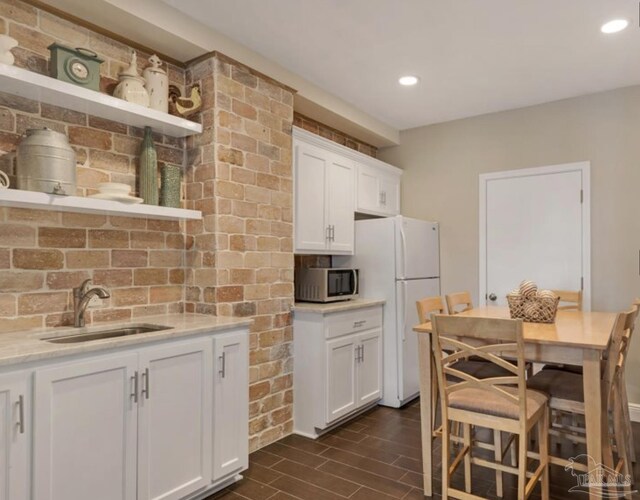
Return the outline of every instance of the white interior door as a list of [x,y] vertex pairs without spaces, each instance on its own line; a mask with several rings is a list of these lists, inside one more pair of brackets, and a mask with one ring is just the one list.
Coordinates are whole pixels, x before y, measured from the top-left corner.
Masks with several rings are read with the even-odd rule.
[[[549,289],[580,290],[584,278],[586,309],[589,305],[588,282],[588,206],[585,206],[588,183],[588,164],[574,164],[566,166],[547,167],[517,171],[481,178],[481,225],[481,280],[480,303],[506,305],[506,294],[525,279],[534,281],[540,288]],[[486,274],[484,281],[482,275],[483,267]],[[484,235],[484,256],[482,240]]]

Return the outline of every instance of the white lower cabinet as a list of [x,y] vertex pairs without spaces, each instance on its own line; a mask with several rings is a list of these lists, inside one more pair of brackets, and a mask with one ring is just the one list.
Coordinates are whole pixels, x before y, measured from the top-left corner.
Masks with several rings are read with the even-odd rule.
[[249,384],[248,361],[248,339],[244,332],[218,335],[214,340],[214,358],[215,366],[213,382],[214,407],[213,422],[213,481],[218,480],[232,473],[246,469],[248,465],[248,413],[249,399],[248,388]]
[[22,373],[9,373],[0,375],[0,500],[27,500],[31,499],[29,482],[30,476],[30,455],[29,450],[32,437],[31,418],[31,388],[28,374]]
[[212,390],[213,346],[209,339],[141,350],[139,357],[140,396],[138,410],[138,500],[175,500],[183,498],[209,484],[211,479],[212,446],[211,427],[213,394]]
[[[248,466],[248,333],[246,329],[231,329],[219,334],[134,347],[117,352],[39,366],[15,379],[0,374],[0,450],[8,449],[10,453],[0,454],[0,500],[173,500],[198,498],[232,480]],[[30,415],[29,378],[34,372],[33,409],[33,496],[29,496],[29,461]],[[24,436],[20,422],[24,422],[26,430]],[[19,400],[24,404],[20,413]]]
[[[311,312],[296,310],[294,314],[294,432],[309,437],[317,437],[326,429],[347,418],[379,400],[382,396],[382,304],[376,306],[333,313]],[[322,352],[326,353],[324,357],[317,355]]]
[[36,370],[34,402],[34,498],[38,500],[135,500],[138,421],[138,406],[136,402],[135,377],[138,366],[138,355],[133,354],[105,357],[58,365]]
[[327,367],[326,371],[328,385],[326,393],[327,405],[326,422],[331,422],[353,411],[358,405],[356,372],[357,362],[356,349],[358,345],[357,336],[351,335],[327,341],[326,345]]

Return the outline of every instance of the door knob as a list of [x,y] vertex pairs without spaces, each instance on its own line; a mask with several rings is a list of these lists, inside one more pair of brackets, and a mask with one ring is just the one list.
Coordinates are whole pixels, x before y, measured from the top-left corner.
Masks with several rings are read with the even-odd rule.
[[496,294],[492,293],[490,295],[489,293],[488,299],[492,301],[496,301],[497,297]]

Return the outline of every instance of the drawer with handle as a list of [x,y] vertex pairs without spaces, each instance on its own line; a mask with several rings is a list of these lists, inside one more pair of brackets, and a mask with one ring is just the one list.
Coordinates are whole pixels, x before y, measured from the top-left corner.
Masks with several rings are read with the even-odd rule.
[[327,339],[371,329],[381,327],[382,323],[382,306],[375,306],[349,311],[344,311],[331,314],[326,316],[325,321],[325,335]]

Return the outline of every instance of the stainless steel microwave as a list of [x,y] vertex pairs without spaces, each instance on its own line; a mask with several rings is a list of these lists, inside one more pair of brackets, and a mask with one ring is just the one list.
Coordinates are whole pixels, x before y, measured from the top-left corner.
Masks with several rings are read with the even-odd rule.
[[314,302],[331,302],[348,300],[358,297],[358,284],[359,272],[357,269],[335,268],[302,268],[296,270],[295,281],[295,299],[299,301]]

